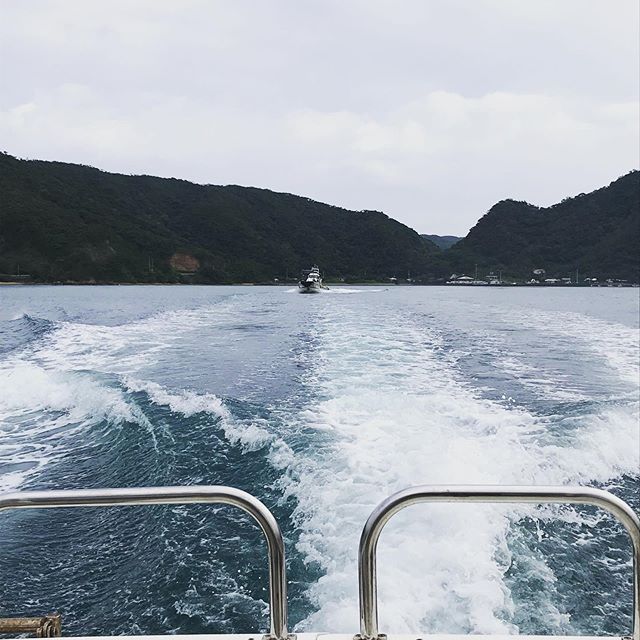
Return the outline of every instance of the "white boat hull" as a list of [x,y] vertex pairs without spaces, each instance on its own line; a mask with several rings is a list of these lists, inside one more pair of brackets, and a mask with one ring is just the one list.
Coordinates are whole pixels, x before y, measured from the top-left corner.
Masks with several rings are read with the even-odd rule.
[[300,280],[298,285],[300,293],[318,293],[325,289],[329,289],[323,283],[321,274],[316,264],[310,270],[303,272],[303,278]]
[[322,290],[327,288],[317,283],[314,283],[308,286],[301,284],[299,286],[299,293],[320,293]]

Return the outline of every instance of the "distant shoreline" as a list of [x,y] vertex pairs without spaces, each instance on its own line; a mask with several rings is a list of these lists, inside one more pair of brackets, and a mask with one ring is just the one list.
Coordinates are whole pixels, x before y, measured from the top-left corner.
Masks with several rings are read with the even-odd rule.
[[[405,288],[410,287],[443,287],[459,289],[470,289],[487,288],[491,289],[522,288],[546,288],[589,289],[596,288],[600,289],[639,288],[640,284],[636,283],[569,284],[565,283],[509,283],[497,285],[484,284],[480,285],[455,285],[442,282],[436,283],[407,283],[397,284],[383,281],[377,282],[356,282],[326,283],[331,287],[348,287],[352,286],[369,287]],[[298,282],[282,283],[248,282],[224,283],[193,283],[181,282],[177,283],[161,282],[99,282],[77,281],[54,282],[14,281],[0,281],[0,286],[69,286],[73,287],[84,286],[195,286],[211,287],[216,286],[222,287],[239,286],[250,287],[254,286],[273,287],[296,287]]]

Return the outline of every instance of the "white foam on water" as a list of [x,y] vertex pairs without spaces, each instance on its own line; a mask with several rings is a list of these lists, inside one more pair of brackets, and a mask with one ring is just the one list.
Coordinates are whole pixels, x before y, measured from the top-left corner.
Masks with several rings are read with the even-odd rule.
[[531,364],[514,354],[506,354],[495,359],[493,364],[506,373],[516,379],[531,392],[542,398],[552,399],[562,402],[575,402],[584,401],[589,399],[587,395],[574,387],[573,380],[568,376],[563,376],[560,380],[557,376],[551,377],[542,369]]
[[0,399],[0,411],[15,415],[38,412],[64,412],[70,421],[79,421],[89,418],[96,420],[107,419],[116,421],[133,420],[132,408],[127,404],[118,390],[108,388],[87,377],[67,372],[59,372],[48,370],[34,364],[25,362],[0,371],[3,393]]
[[14,489],[53,460],[59,458],[71,446],[73,433],[104,420],[117,426],[125,422],[137,423],[149,430],[153,438],[152,427],[137,408],[130,405],[119,389],[107,387],[83,373],[48,370],[36,364],[17,359],[3,363],[0,374],[0,469],[15,469],[0,474],[0,489]]
[[591,316],[570,312],[551,313],[539,310],[523,311],[510,310],[509,318],[512,323],[533,328],[542,328],[548,336],[549,344],[553,344],[554,337],[563,336],[568,338],[603,359],[620,381],[626,383],[630,389],[637,391],[640,378],[640,330],[620,323],[602,320]]
[[[122,325],[112,326],[94,325],[60,321],[50,333],[0,363],[0,487],[15,488],[65,452],[71,434],[103,420],[116,426],[126,421],[142,425],[157,448],[154,427],[131,399],[127,397],[127,392],[144,391],[153,403],[168,407],[170,411],[189,417],[204,411],[213,417],[229,441],[249,450],[256,450],[277,442],[262,420],[256,419],[241,420],[234,418],[222,399],[215,395],[185,390],[171,390],[144,378],[145,370],[159,361],[182,340],[193,341],[192,334],[234,320],[237,313],[237,302],[232,299],[215,305],[162,313]],[[105,380],[122,381],[125,390],[106,384]],[[16,437],[16,424],[20,425],[24,438]],[[8,447],[3,458],[3,443]],[[50,433],[59,435],[47,439]]]
[[[317,323],[320,354],[307,382],[317,401],[303,409],[291,425],[315,428],[330,436],[303,454],[279,451],[272,454],[272,463],[287,468],[282,483],[286,494],[297,498],[294,520],[300,531],[298,548],[308,562],[318,563],[325,575],[307,591],[317,610],[300,625],[300,629],[327,629],[333,632],[355,632],[357,624],[357,545],[362,526],[374,506],[391,493],[416,484],[561,484],[603,481],[624,473],[636,473],[639,466],[637,409],[613,406],[583,417],[555,437],[549,430],[548,419],[532,415],[526,408],[485,400],[457,370],[454,354],[444,353],[438,333],[398,314],[396,318],[355,315],[342,308],[340,319],[329,314]],[[420,505],[398,515],[386,528],[379,545],[380,618],[383,630],[396,633],[435,632],[512,633],[519,631],[512,621],[513,604],[503,576],[511,561],[506,539],[512,521],[533,510],[485,505]],[[548,608],[560,631],[568,620],[550,602]],[[623,354],[630,347],[613,342]]]
[[[102,421],[118,426],[124,422],[138,424],[146,430],[155,448],[157,444],[154,428],[141,410],[129,401],[122,389],[107,384],[96,373],[118,378],[139,371],[154,361],[186,332],[191,332],[225,318],[224,311],[229,304],[197,309],[164,313],[120,326],[107,326],[62,322],[40,340],[11,355],[0,363],[0,488],[15,489],[66,451],[75,432]],[[220,400],[214,396],[202,397],[187,393],[172,396],[157,385],[148,382],[148,391],[152,399],[188,416],[202,409],[225,418],[228,413]],[[227,437],[243,442],[248,447],[257,447],[263,435],[226,420]]]
[[[377,293],[387,291],[387,289],[375,288],[369,288],[357,289],[346,287],[341,285],[337,287],[333,286],[326,289],[321,290],[320,293],[325,294],[346,294]],[[299,292],[299,287],[294,288],[288,289],[284,293],[294,293]]]
[[[458,370],[455,353],[446,353],[437,330],[399,312],[364,313],[362,309],[318,309],[320,317],[311,329],[315,352],[303,355],[303,387],[312,401],[293,415],[289,406],[275,407],[285,427],[279,438],[260,420],[237,420],[217,395],[171,390],[136,376],[184,334],[224,320],[224,310],[220,304],[212,309],[174,312],[113,328],[64,323],[24,352],[3,363],[0,372],[0,446],[17,469],[1,476],[14,487],[57,452],[58,428],[77,429],[97,419],[142,421],[122,393],[81,372],[88,370],[123,376],[129,391],[144,391],[153,402],[189,417],[204,411],[218,421],[228,439],[250,450],[269,445],[269,461],[282,471],[282,489],[298,501],[293,518],[300,531],[298,548],[308,562],[318,563],[325,575],[307,592],[317,609],[300,628],[355,633],[357,625],[357,546],[361,528],[374,505],[392,492],[418,483],[549,484],[601,482],[638,469],[638,410],[613,404],[591,415],[568,419],[562,435],[550,433],[548,421],[518,406],[486,400]],[[392,520],[380,541],[380,610],[383,629],[396,632],[433,631],[495,633],[519,631],[511,621],[513,602],[503,577],[511,559],[506,540],[511,522],[532,510],[482,505],[418,506]],[[607,359],[615,379],[638,388],[637,330],[573,314],[519,315],[514,312],[508,321],[534,327],[542,322],[552,344],[554,335],[567,335],[585,345],[594,357]],[[292,433],[312,427],[318,434],[301,454],[285,443],[288,427]],[[529,371],[542,393],[565,381]],[[567,619],[549,603],[549,610],[560,630]],[[34,455],[23,444],[40,442]],[[527,366],[514,359],[506,367]],[[25,429],[24,440],[16,439],[20,429]],[[550,579],[546,565],[538,570]]]
[[324,293],[337,294],[350,294],[373,293],[377,293],[382,292],[388,289],[374,288],[368,288],[355,289],[341,286],[339,287],[334,287],[330,288]]
[[153,402],[158,405],[168,406],[172,412],[181,414],[186,417],[190,417],[199,413],[207,413],[218,419],[227,440],[234,444],[239,444],[246,450],[256,450],[273,442],[275,437],[267,430],[259,425],[257,420],[240,420],[234,417],[226,406],[223,400],[214,394],[205,394],[187,390],[171,391],[154,382],[140,380],[127,376],[125,382],[128,389],[135,392],[144,391]]
[[192,391],[184,390],[177,392],[171,392],[157,383],[139,380],[126,375],[125,380],[127,388],[131,391],[138,392],[143,390],[155,404],[168,406],[170,410],[188,417],[204,412],[212,414],[222,418],[227,418],[231,415],[221,399],[213,394],[198,394]]
[[38,343],[30,358],[47,367],[66,370],[81,369],[113,373],[132,374],[159,358],[163,352],[170,348],[184,336],[228,320],[229,302],[203,308],[166,312],[122,325],[113,326],[93,325],[69,322],[58,323],[57,329]]

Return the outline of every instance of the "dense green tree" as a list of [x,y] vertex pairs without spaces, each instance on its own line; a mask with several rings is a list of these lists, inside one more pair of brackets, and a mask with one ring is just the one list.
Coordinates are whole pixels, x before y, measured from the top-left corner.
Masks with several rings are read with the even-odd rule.
[[[420,282],[442,282],[452,271],[473,273],[476,264],[482,272],[493,270],[526,279],[534,268],[543,268],[552,275],[570,275],[578,268],[584,276],[638,279],[640,252],[639,172],[631,172],[602,189],[565,200],[547,209],[507,199],[493,206],[465,237],[444,252],[425,236],[377,211],[350,211],[294,195],[249,187],[198,185],[183,180],[113,174],[80,165],[19,159],[0,153],[0,273],[27,273],[42,281],[151,282],[184,281],[214,283],[257,281],[296,276],[304,269],[317,262],[329,279],[374,280],[410,275]],[[198,261],[196,271],[186,275],[171,267],[174,254],[185,254]]]
[[381,279],[410,272],[418,276],[432,273],[432,258],[440,250],[411,229],[377,211],[353,212],[289,194],[236,186],[197,185],[182,180],[112,174],[84,166],[52,162],[20,160],[3,153],[0,158],[0,272],[13,273],[17,265],[40,280],[151,281],[174,281],[179,277],[170,266],[171,256],[180,251],[198,259],[201,268],[188,279],[198,282],[265,281],[288,274],[295,278],[302,269],[318,262],[328,277]]
[[604,187],[593,192],[566,199],[552,207],[542,208],[523,202],[504,200],[493,206],[470,231],[468,235],[445,253],[454,270],[472,273],[476,264],[483,270],[500,270],[513,276],[523,278],[530,277],[533,269],[545,269],[548,275],[571,277],[578,270],[582,275],[600,278],[620,278],[638,281],[640,266],[640,172],[633,171]]

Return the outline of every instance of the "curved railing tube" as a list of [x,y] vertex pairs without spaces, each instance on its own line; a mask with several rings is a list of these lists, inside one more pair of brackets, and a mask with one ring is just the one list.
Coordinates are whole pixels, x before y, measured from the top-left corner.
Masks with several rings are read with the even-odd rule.
[[34,491],[9,493],[0,496],[0,511],[7,509],[70,507],[92,506],[96,507],[159,504],[214,503],[230,505],[238,507],[252,516],[261,528],[267,542],[269,562],[270,610],[270,638],[274,640],[284,640],[288,637],[287,624],[287,586],[284,544],[279,525],[272,514],[263,503],[245,491],[225,486],[203,486],[181,487],[172,487],[121,488],[117,489]]
[[640,640],[640,521],[629,505],[609,492],[589,487],[513,486],[508,487],[490,486],[423,485],[401,491],[387,498],[376,507],[366,522],[360,539],[359,556],[360,635],[363,640],[370,640],[379,638],[377,602],[376,550],[380,534],[388,520],[401,510],[411,505],[424,502],[489,502],[512,503],[573,503],[593,505],[605,509],[621,522],[630,536],[633,548],[633,640]]

